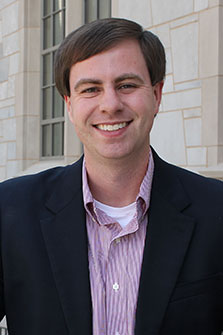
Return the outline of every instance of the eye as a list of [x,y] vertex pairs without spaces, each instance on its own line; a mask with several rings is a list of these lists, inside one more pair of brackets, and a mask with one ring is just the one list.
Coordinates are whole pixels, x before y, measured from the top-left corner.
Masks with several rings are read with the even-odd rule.
[[119,85],[118,89],[124,92],[125,94],[125,92],[128,93],[132,92],[133,90],[137,88],[137,85],[133,83],[124,83],[120,85]]
[[87,94],[96,93],[100,90],[99,89],[98,87],[88,87],[90,88],[83,89],[81,92],[82,94],[87,93]]

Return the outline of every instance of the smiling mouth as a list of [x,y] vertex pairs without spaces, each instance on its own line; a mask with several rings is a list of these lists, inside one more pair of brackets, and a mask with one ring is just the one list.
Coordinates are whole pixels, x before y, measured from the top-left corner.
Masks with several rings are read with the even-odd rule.
[[129,125],[131,123],[129,122],[120,122],[122,123],[112,124],[114,125],[108,124],[101,124],[95,125],[96,128],[104,131],[108,131],[113,132],[111,131],[116,131],[125,127]]

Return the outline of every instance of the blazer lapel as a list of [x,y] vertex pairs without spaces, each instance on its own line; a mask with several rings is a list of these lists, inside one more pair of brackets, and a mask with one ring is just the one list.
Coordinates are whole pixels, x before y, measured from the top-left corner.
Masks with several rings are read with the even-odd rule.
[[70,334],[92,334],[91,297],[88,264],[88,257],[87,236],[85,220],[85,213],[83,205],[81,183],[81,161],[77,164],[67,168],[65,175],[61,177],[57,184],[46,205],[48,209],[45,214],[41,222],[42,231],[55,280],[68,328]]
[[144,252],[138,299],[135,334],[137,335],[148,334],[154,335],[159,333],[168,303],[177,281],[184,258],[191,239],[194,227],[194,220],[182,214],[183,209],[190,205],[189,200],[186,195],[181,184],[175,174],[175,169],[174,174],[169,165],[161,161],[154,152],[155,164],[155,169],[148,220],[148,226]]

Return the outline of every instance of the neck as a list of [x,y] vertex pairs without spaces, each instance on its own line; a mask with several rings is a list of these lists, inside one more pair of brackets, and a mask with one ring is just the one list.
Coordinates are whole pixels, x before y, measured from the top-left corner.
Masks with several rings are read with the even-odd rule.
[[133,160],[131,159],[125,158],[121,160],[104,160],[93,162],[88,155],[85,154],[85,160],[89,186],[92,194],[95,199],[105,204],[116,207],[121,207],[126,206],[135,201],[140,188],[141,183],[146,173],[148,165],[149,155],[149,147],[142,157]]

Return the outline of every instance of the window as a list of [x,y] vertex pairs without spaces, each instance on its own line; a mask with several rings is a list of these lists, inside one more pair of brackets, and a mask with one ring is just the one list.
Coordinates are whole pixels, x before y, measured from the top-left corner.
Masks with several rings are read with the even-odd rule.
[[60,43],[63,39],[65,35],[65,0],[42,0],[42,46],[41,65],[42,67],[41,92],[41,157],[48,157],[63,156],[64,152],[64,103],[55,86],[53,68],[54,59],[55,53]]
[[85,0],[85,22],[87,23],[97,19],[106,18],[111,16],[111,0]]

